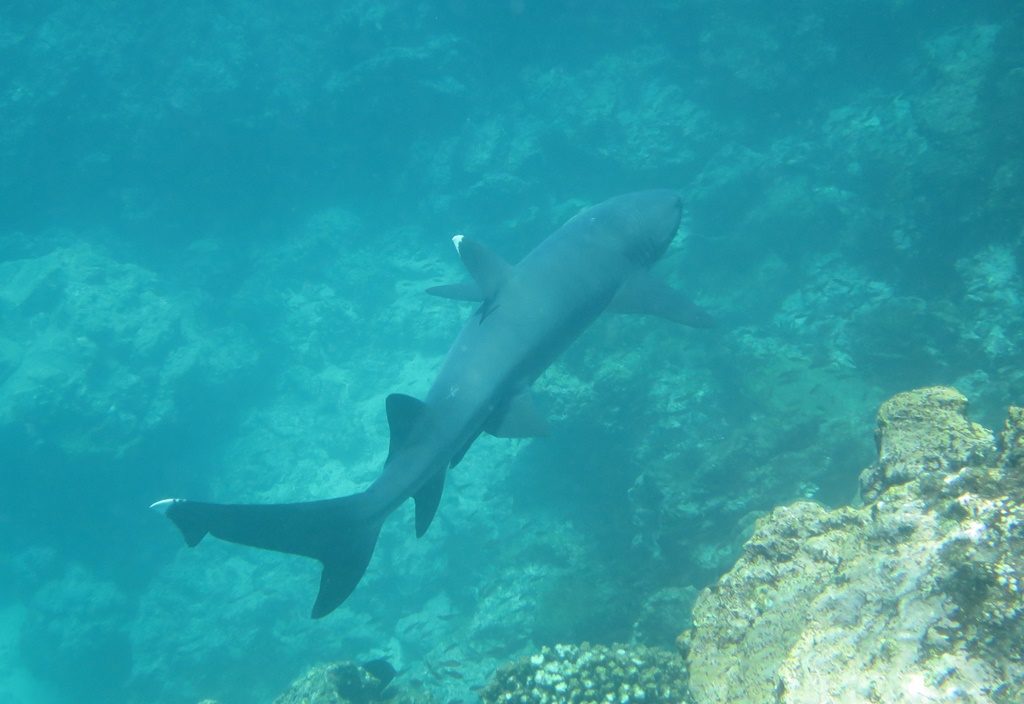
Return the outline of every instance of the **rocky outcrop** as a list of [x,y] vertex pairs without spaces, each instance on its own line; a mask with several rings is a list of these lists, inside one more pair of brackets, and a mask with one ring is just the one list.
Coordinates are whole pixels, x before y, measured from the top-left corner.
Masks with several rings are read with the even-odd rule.
[[291,685],[290,689],[275,699],[273,704],[370,704],[377,702],[390,701],[394,697],[383,693],[388,682],[384,682],[364,667],[352,662],[345,661],[313,667]]
[[[27,464],[42,454],[54,454],[77,461],[100,456],[106,464],[175,424],[180,435],[182,396],[187,403],[198,396],[238,383],[240,369],[251,368],[258,356],[236,329],[213,329],[201,320],[197,303],[144,267],[120,261],[98,247],[74,243],[35,257],[0,262],[0,437],[10,452]],[[22,470],[16,460],[13,476]]]
[[694,627],[679,639],[688,656],[692,694],[700,704],[735,702],[1008,702],[1024,700],[1024,668],[1018,655],[1024,648],[1024,530],[1024,461],[1024,410],[1012,407],[998,449],[992,433],[965,418],[966,398],[951,388],[928,388],[898,395],[883,405],[878,415],[878,461],[861,475],[864,507],[833,509],[805,501],[781,507],[761,519],[735,567],[698,597],[693,616]]

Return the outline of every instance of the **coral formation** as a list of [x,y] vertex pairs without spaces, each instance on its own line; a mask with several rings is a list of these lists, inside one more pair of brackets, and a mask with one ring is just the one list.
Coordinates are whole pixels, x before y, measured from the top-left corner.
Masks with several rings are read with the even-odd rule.
[[1024,411],[1012,407],[997,451],[992,433],[965,418],[966,399],[951,388],[928,388],[898,395],[883,405],[878,415],[878,461],[861,475],[864,507],[829,510],[806,500],[779,508],[760,520],[736,567],[698,597],[694,612],[694,628],[680,636],[680,646],[688,653],[691,693],[700,704],[723,702],[914,701],[1013,702],[1024,699],[1024,668],[1018,655],[1024,647],[1024,602],[1020,575],[1024,574],[1024,525],[1022,444]]
[[522,658],[499,669],[480,694],[483,704],[535,704],[575,703],[596,704],[600,702],[627,704],[631,702],[686,702],[685,667],[679,657],[668,651],[633,645],[602,646],[585,643],[579,645],[558,645],[542,648],[538,653]]

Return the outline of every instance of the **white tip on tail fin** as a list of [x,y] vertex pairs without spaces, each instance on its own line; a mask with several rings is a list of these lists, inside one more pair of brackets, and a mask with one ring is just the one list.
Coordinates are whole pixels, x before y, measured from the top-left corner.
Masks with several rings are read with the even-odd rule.
[[457,234],[452,237],[452,241],[457,251],[457,252],[461,254],[461,245],[465,235]]
[[152,503],[149,508],[156,510],[165,515],[171,506],[182,501],[182,499],[170,498],[172,499],[165,499]]

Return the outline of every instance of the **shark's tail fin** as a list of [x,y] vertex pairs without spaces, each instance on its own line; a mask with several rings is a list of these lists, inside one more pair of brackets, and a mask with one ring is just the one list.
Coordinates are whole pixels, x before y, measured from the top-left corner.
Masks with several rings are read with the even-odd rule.
[[305,556],[319,560],[323,566],[319,592],[311,614],[312,618],[320,618],[331,612],[347,599],[363,576],[372,555],[383,520],[371,510],[364,493],[334,499],[301,503],[263,505],[217,504],[171,499],[156,502],[152,507],[162,512],[178,527],[189,546],[195,546],[208,533],[223,540],[264,549]]

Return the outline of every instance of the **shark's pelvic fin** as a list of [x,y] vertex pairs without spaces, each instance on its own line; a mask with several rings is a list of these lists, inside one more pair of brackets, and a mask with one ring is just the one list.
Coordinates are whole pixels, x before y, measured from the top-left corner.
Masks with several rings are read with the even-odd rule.
[[484,427],[485,432],[497,437],[512,438],[524,438],[544,436],[549,432],[547,421],[537,409],[532,393],[528,389],[509,399],[507,404],[490,417]]
[[443,491],[446,473],[446,469],[442,468],[433,475],[419,490],[414,496],[415,506],[415,528],[417,537],[422,537],[429,527],[437,511]]
[[498,255],[480,243],[462,235],[457,235],[452,239],[462,261],[478,288],[481,296],[480,300],[488,301],[493,299],[507,278],[512,266]]
[[426,293],[440,297],[454,300],[480,302],[484,300],[484,296],[479,287],[475,281],[470,280],[454,284],[449,284],[436,286],[426,289]]
[[170,499],[158,502],[152,507],[162,512],[179,528],[189,546],[194,546],[208,533],[223,540],[259,548],[309,557],[319,560],[323,566],[320,589],[311,614],[314,619],[325,616],[339,606],[352,592],[364,574],[373,552],[383,519],[374,513],[364,493],[334,499],[300,503],[263,505],[219,504]]
[[609,305],[608,310],[612,312],[621,313],[653,315],[688,326],[700,328],[711,328],[716,326],[716,322],[710,314],[685,296],[645,270],[627,280]]

